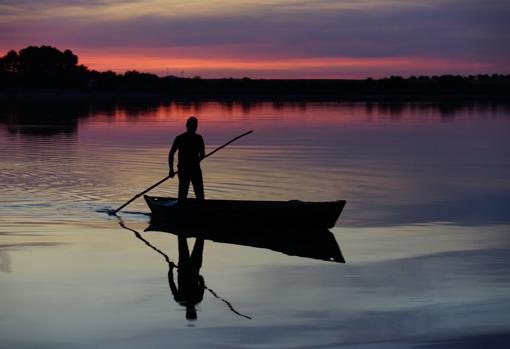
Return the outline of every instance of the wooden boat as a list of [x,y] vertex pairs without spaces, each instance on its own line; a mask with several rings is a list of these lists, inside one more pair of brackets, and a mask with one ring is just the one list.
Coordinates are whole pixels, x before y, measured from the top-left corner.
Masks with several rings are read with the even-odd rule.
[[269,226],[263,227],[235,227],[231,225],[223,227],[219,226],[205,226],[198,228],[193,225],[186,226],[182,225],[176,226],[174,224],[152,218],[150,226],[144,230],[153,232],[153,231],[169,233],[179,236],[201,238],[219,243],[223,243],[267,249],[289,255],[340,263],[346,263],[335,238],[331,232],[324,228],[287,228],[283,229]]
[[231,200],[208,200],[198,201],[194,199],[188,199],[183,202],[179,202],[174,198],[144,196],[155,220],[170,222],[175,226],[182,225],[188,227],[192,224],[198,227],[203,226],[219,226],[224,227],[228,225],[237,227],[258,226],[285,227],[297,227],[330,228],[334,226],[345,205],[346,201],[322,202],[305,202],[296,200],[288,201],[253,201]]

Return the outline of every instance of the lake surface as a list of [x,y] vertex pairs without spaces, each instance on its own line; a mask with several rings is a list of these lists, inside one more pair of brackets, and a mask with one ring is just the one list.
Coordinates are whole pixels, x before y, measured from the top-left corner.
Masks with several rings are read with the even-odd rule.
[[[336,348],[340,347],[373,348],[508,348],[510,337],[510,106],[497,104],[409,103],[265,103],[78,102],[78,101],[28,103],[1,102],[0,111],[0,348]],[[130,204],[120,216],[127,227],[138,232],[145,241],[120,226],[117,218],[105,214],[168,174],[167,155],[173,138],[183,131],[188,116],[197,115],[208,152],[249,129],[255,132],[203,161],[206,198],[217,199],[303,200],[312,201],[347,200],[347,205],[332,232],[347,262],[343,264],[283,254],[267,249],[205,241],[201,273],[207,287],[195,321],[186,320],[186,309],[175,301],[169,288],[168,267],[163,255],[147,245],[146,241],[177,263],[178,237],[164,232],[143,232],[149,223],[148,209],[141,198]],[[170,180],[150,193],[169,196],[177,195],[177,180]]]

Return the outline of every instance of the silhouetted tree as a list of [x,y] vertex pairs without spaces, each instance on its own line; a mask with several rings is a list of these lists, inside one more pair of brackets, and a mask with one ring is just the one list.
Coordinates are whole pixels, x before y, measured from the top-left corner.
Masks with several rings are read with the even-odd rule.
[[48,76],[52,76],[70,71],[77,66],[78,61],[78,57],[69,50],[62,52],[54,47],[46,46],[36,47],[35,45],[19,50],[19,59],[18,72],[24,74],[40,74]]
[[16,51],[9,51],[5,56],[0,59],[0,74],[3,76],[9,76],[19,85],[25,87],[69,87],[83,84],[87,80],[88,70],[84,65],[78,65],[78,57],[69,50],[62,51],[50,46],[29,46],[16,53]]
[[18,72],[19,62],[19,57],[16,51],[12,50],[6,54],[6,55],[1,58],[0,59],[0,71],[6,73],[16,73]]

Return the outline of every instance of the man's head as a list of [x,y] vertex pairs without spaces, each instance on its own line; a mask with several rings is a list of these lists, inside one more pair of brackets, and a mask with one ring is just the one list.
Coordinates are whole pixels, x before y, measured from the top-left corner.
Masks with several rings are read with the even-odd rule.
[[187,130],[191,133],[195,133],[197,129],[198,125],[198,120],[196,117],[192,116],[187,119],[186,126]]

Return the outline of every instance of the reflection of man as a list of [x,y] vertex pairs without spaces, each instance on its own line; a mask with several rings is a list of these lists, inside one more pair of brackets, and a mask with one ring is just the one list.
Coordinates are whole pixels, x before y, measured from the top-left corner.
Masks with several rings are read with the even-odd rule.
[[196,197],[199,201],[204,199],[204,194],[202,174],[200,166],[200,161],[205,157],[205,148],[202,136],[196,133],[198,125],[198,120],[194,117],[189,117],[186,123],[187,132],[176,137],[169,153],[169,176],[173,177],[175,174],[173,162],[174,162],[174,155],[177,150],[179,151],[178,156],[179,201],[186,199],[191,181]]
[[204,239],[200,238],[196,239],[191,255],[190,256],[186,237],[179,235],[178,238],[179,258],[178,269],[178,286],[175,284],[173,274],[174,264],[170,263],[170,269],[168,273],[168,278],[170,287],[175,300],[181,305],[186,307],[186,318],[189,320],[197,320],[197,315],[195,306],[202,301],[205,288],[204,278],[199,274],[202,263],[202,259],[204,243]]

